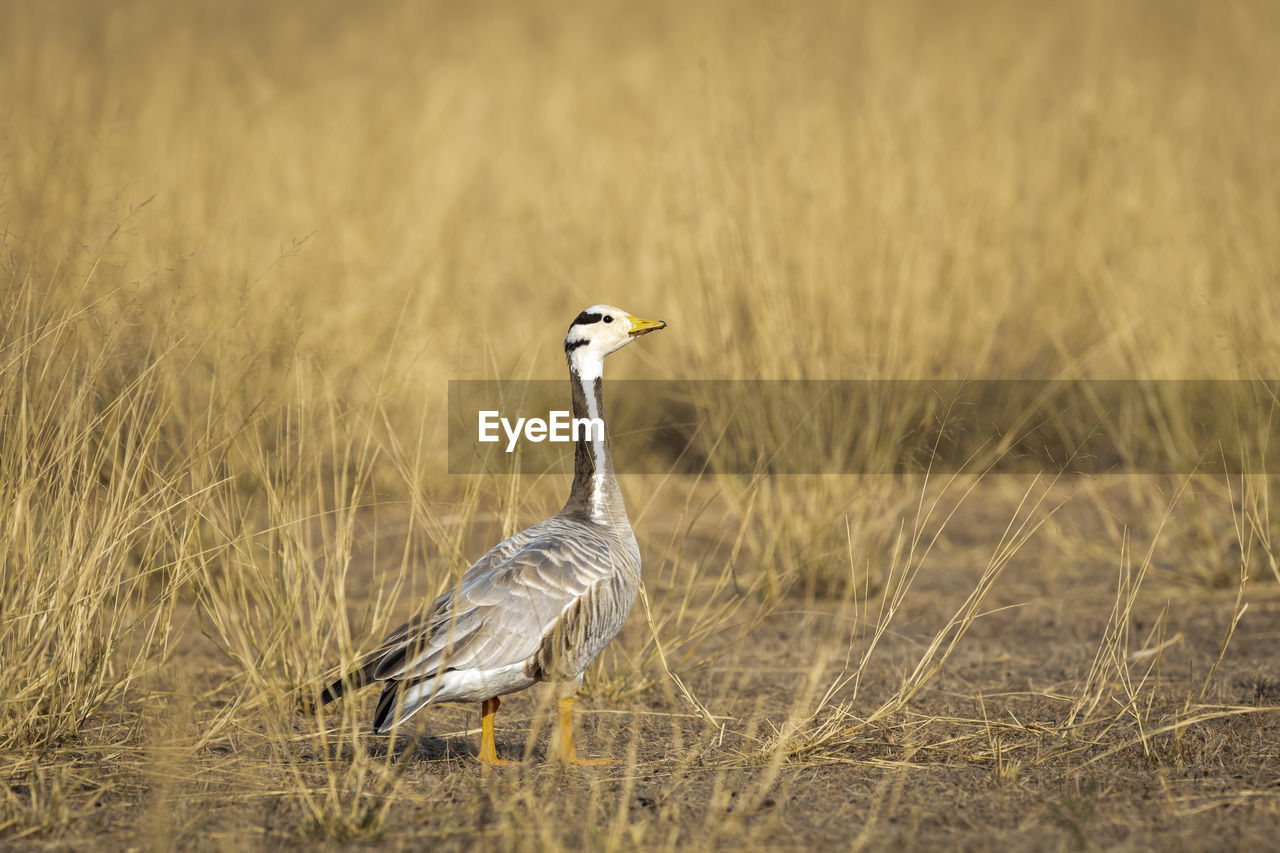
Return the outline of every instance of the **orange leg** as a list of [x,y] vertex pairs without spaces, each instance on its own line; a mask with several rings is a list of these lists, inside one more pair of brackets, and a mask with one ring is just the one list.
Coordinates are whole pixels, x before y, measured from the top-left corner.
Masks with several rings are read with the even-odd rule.
[[586,765],[605,765],[614,763],[613,759],[604,758],[596,759],[587,759],[576,757],[574,746],[572,729],[573,697],[557,699],[557,706],[559,721],[559,731],[558,744],[552,758],[565,764]]
[[497,756],[494,738],[494,717],[500,705],[499,699],[495,697],[482,702],[482,734],[480,750],[477,757],[482,764],[487,765],[509,766],[518,764],[518,762],[502,759]]

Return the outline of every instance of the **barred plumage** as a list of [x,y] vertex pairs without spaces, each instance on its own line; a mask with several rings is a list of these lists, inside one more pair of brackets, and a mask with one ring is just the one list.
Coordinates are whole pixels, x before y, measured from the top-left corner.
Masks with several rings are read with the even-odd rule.
[[[465,700],[485,702],[480,760],[500,764],[493,745],[492,724],[499,697],[544,681],[557,682],[560,707],[559,760],[582,763],[574,753],[571,732],[572,698],[588,665],[619,632],[634,601],[639,582],[640,556],[615,476],[607,429],[602,436],[582,435],[575,445],[574,479],[568,501],[559,513],[498,543],[466,571],[456,589],[437,598],[426,611],[393,631],[354,673],[329,685],[320,698],[324,703],[373,681],[385,682],[372,725],[377,732],[386,732],[429,703]],[[570,327],[564,346],[569,364],[574,417],[604,417],[602,382],[604,358],[640,335],[666,327],[664,322],[641,320],[609,305],[596,305],[580,313]]]

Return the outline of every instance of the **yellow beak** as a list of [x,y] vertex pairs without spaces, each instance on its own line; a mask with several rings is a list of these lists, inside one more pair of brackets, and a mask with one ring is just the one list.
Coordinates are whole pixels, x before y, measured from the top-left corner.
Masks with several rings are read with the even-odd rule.
[[665,328],[667,324],[663,321],[648,320],[630,316],[626,317],[632,327],[628,333],[630,337],[637,337],[658,330]]

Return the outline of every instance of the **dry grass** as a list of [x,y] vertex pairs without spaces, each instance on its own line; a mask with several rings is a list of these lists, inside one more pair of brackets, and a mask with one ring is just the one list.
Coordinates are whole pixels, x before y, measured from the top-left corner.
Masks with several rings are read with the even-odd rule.
[[[148,4],[8,3],[0,8],[0,822],[0,843],[34,848],[292,847],[315,841],[512,849],[1217,846],[1272,844],[1280,825],[1280,632],[1273,477],[1119,476],[1091,481],[990,477],[630,476],[623,482],[645,559],[646,601],[588,675],[581,749],[622,759],[610,769],[568,772],[542,765],[550,712],[541,694],[510,697],[500,717],[499,748],[530,759],[520,770],[482,774],[474,761],[476,708],[433,708],[390,739],[370,737],[360,699],[299,717],[296,699],[456,576],[486,545],[555,509],[566,485],[560,477],[450,477],[444,473],[446,379],[562,375],[559,332],[582,305],[605,300],[668,320],[672,328],[613,360],[610,376],[657,378],[1253,378],[1279,374],[1280,91],[1271,83],[1280,19],[1272,3],[902,4],[372,4]],[[849,423],[829,442],[875,448],[874,425]],[[717,449],[733,468],[747,448]]]

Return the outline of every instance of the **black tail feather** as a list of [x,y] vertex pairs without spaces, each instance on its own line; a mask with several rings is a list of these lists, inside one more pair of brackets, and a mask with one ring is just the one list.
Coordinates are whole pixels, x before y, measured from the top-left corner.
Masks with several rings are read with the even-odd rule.
[[335,681],[322,691],[320,698],[320,704],[327,704],[341,697],[349,690],[357,690],[369,684],[370,676],[367,668],[361,668]]
[[378,734],[385,733],[395,722],[394,717],[398,710],[400,681],[387,681],[376,708],[372,724],[373,731]]

